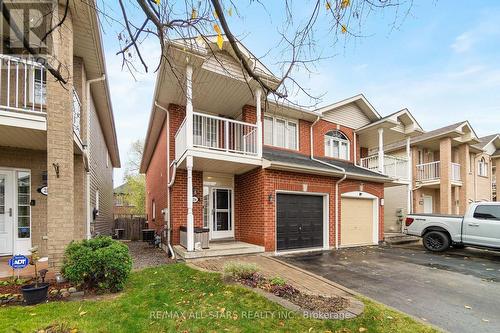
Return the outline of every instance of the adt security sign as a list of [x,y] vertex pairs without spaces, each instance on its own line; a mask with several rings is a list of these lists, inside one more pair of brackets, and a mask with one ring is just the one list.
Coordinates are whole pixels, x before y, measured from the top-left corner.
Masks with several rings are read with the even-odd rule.
[[22,269],[28,266],[29,262],[29,260],[26,256],[20,255],[14,255],[9,261],[9,266],[13,268],[14,270],[18,269]]

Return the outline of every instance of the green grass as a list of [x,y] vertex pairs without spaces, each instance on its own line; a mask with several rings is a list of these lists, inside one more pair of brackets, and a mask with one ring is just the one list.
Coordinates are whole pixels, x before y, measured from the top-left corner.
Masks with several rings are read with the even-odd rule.
[[[356,319],[337,321],[307,319],[295,314],[290,318],[275,318],[280,314],[288,313],[284,308],[245,288],[223,283],[219,274],[199,272],[182,264],[174,264],[133,272],[124,292],[118,297],[100,301],[54,302],[31,307],[16,306],[0,308],[0,332],[29,332],[56,324],[71,328],[75,328],[80,332],[206,332],[342,332],[437,332],[432,328],[417,322],[409,317],[373,302],[365,300],[365,312]],[[164,314],[173,313],[178,315],[175,319],[160,315],[155,318],[150,315],[157,312]],[[269,314],[259,319],[250,318],[253,313]],[[196,318],[189,317],[189,313],[197,314]]]

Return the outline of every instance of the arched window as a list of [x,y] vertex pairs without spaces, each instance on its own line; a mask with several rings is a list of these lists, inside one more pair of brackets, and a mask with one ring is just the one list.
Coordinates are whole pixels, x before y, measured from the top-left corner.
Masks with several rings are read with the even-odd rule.
[[486,161],[484,157],[481,157],[481,158],[478,164],[478,175],[481,176],[487,177],[488,175],[488,163],[486,163]]
[[346,135],[340,131],[336,130],[334,131],[330,131],[326,133],[324,138],[325,142],[325,156],[343,159],[345,160],[349,160],[349,151],[350,151],[349,147],[350,143]]

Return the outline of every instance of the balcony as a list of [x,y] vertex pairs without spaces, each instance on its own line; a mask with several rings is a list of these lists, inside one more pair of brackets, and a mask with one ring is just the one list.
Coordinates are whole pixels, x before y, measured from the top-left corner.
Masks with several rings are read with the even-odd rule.
[[73,128],[74,134],[79,138],[77,139],[81,140],[81,102],[77,93],[75,89],[73,87],[72,92],[72,96],[73,100],[72,111],[73,116],[72,121]]
[[[405,158],[388,155],[384,155],[384,163],[382,173],[396,179],[403,180],[409,180],[408,160]],[[379,155],[373,155],[368,157],[360,159],[361,166],[367,169],[378,172],[379,170]]]
[[[191,134],[188,133],[187,118],[184,119],[175,136],[175,157],[177,161],[181,161],[188,149],[188,141],[192,142],[192,148],[189,148],[195,159],[199,159],[219,160],[226,163],[225,166],[212,163],[213,171],[223,172],[218,168],[226,168],[232,164],[230,163],[260,165],[260,159],[258,155],[258,144],[261,144],[258,139],[256,125],[239,121],[197,112],[193,112],[193,117],[192,121],[193,129]],[[192,136],[189,141],[188,135]],[[207,171],[206,167],[201,169]]]
[[[416,181],[424,183],[440,183],[440,171],[441,161],[432,161],[434,162],[425,163],[416,165]],[[456,163],[451,163],[451,181],[456,184],[461,182],[460,168],[461,168],[460,164]]]

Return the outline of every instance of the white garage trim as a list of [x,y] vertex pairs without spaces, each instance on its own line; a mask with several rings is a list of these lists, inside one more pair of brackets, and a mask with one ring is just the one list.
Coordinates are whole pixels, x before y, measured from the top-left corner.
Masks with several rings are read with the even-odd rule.
[[[294,191],[280,190],[276,190],[274,194],[275,212],[274,210],[275,218],[275,255],[281,255],[289,253],[307,252],[317,250],[330,250],[329,241],[329,193],[314,192]],[[311,196],[323,196],[323,248],[309,248],[293,250],[279,251],[277,249],[277,223],[278,225],[277,216],[277,195],[282,193],[283,194],[312,195]]]
[[[372,239],[374,245],[378,244],[379,238],[378,236],[379,232],[379,198],[376,196],[366,192],[356,191],[351,191],[353,192],[348,192],[341,194],[341,198],[350,198],[369,199],[373,200],[373,230]],[[342,219],[340,222],[342,223]]]

